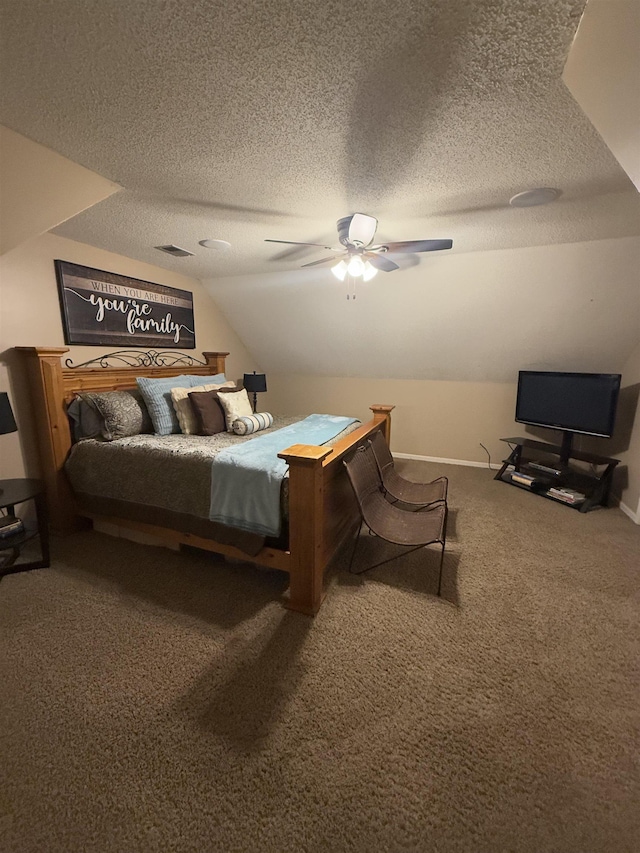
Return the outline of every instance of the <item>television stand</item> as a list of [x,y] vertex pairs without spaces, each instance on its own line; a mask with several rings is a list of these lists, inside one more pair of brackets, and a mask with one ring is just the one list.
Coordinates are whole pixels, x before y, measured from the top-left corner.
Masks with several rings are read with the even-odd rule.
[[[564,440],[562,446],[554,445],[521,437],[501,438],[501,441],[514,446],[494,478],[568,505],[584,513],[599,506],[607,506],[614,469],[620,460],[572,449]],[[584,499],[574,503],[559,494],[559,490],[568,490],[584,494]],[[595,474],[569,465],[571,459],[588,463],[598,470]]]

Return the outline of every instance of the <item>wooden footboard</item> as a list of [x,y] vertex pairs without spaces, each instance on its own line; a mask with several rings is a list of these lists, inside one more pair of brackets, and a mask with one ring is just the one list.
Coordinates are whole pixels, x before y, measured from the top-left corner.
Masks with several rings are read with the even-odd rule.
[[[227,353],[203,352],[204,362],[194,363],[191,356],[181,356],[175,364],[171,364],[172,352],[159,359],[157,353],[139,353],[142,361],[117,367],[110,366],[109,356],[95,360],[99,366],[74,366],[67,360],[63,367],[62,358],[70,350],[60,347],[17,347],[26,360],[37,429],[43,479],[46,485],[52,531],[68,534],[87,523],[86,518],[99,519],[127,528],[143,531],[172,543],[186,544],[242,559],[248,557],[235,547],[180,531],[135,521],[86,513],[77,505],[63,467],[73,444],[66,407],[78,391],[105,391],[136,387],[136,376],[163,377],[189,373],[203,376],[224,372]],[[358,509],[342,462],[376,430],[381,429],[389,443],[391,405],[374,405],[372,419],[330,448],[296,444],[278,455],[289,463],[289,546],[287,550],[264,547],[251,561],[288,572],[290,576],[288,608],[307,614],[315,614],[322,604],[324,571],[358,519]]]
[[321,606],[323,595],[323,582],[325,569],[359,518],[359,510],[342,462],[377,429],[382,429],[388,441],[390,432],[390,413],[394,406],[376,405],[371,407],[373,419],[350,434],[331,448],[308,445],[294,445],[278,455],[289,463],[289,511],[290,523],[289,546],[291,562],[288,608],[314,615]]

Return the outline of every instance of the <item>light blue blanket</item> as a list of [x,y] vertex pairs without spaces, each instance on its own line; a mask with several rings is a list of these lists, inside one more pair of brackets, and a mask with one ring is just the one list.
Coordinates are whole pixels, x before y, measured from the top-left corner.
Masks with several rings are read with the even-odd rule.
[[358,419],[353,418],[318,414],[313,414],[299,422],[272,432],[267,432],[236,447],[226,448],[218,453],[212,465],[210,519],[233,527],[267,536],[278,536],[281,528],[280,498],[282,481],[288,468],[287,462],[276,455],[293,444],[322,445]]

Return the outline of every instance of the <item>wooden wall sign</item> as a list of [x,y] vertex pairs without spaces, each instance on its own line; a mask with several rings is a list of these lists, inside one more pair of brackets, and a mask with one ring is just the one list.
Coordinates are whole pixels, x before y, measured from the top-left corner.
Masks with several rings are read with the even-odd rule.
[[185,349],[195,349],[195,333],[192,292],[156,284],[59,260],[54,260],[66,344],[149,347],[177,347]]

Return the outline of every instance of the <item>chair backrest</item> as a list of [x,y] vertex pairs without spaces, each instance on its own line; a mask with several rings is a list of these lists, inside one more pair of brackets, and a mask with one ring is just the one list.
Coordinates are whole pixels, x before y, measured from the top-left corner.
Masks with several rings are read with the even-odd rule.
[[361,511],[364,515],[365,507],[372,495],[381,494],[382,483],[371,445],[367,443],[357,449],[350,459],[343,461]]
[[370,439],[371,446],[381,475],[383,475],[386,469],[393,466],[393,458],[386,441],[381,431],[377,430]]

